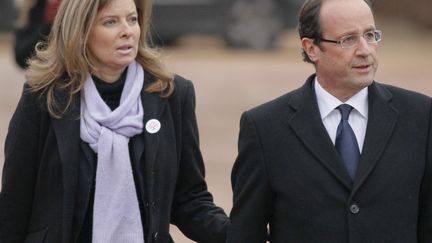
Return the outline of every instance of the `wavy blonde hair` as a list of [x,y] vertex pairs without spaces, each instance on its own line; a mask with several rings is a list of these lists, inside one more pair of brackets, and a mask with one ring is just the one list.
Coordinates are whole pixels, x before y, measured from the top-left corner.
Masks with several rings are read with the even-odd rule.
[[[47,43],[41,42],[36,45],[36,54],[33,58],[29,60],[29,66],[26,72],[27,81],[30,86],[32,91],[42,91],[41,93],[49,113],[53,116],[59,119],[70,106],[75,95],[81,91],[84,83],[88,76],[94,66],[91,55],[88,49],[87,44],[90,30],[95,20],[97,12],[113,0],[63,0],[56,15]],[[172,93],[174,88],[173,79],[173,74],[167,71],[161,62],[159,53],[147,45],[147,36],[149,29],[149,23],[151,15],[152,4],[152,0],[134,0],[137,7],[139,22],[141,33],[139,43],[139,49],[136,59],[143,67],[148,72],[155,77],[156,82],[152,83],[145,92],[158,93],[163,97],[169,97]],[[59,98],[56,94],[60,91],[65,92],[69,95],[66,102],[60,102]]]

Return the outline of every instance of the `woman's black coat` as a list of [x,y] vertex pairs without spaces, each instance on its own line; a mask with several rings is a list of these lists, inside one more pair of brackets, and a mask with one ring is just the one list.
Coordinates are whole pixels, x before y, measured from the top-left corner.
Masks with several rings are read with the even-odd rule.
[[[38,93],[30,92],[26,84],[21,98],[10,123],[5,145],[5,159],[0,197],[0,243],[68,243],[76,240],[88,209],[92,189],[93,181],[84,181],[85,173],[94,173],[95,168],[91,148],[80,139],[80,99],[79,95],[61,119],[55,119],[44,109]],[[143,91],[141,95],[144,111],[144,125],[151,119],[157,119],[161,124],[161,129],[153,134],[147,132],[144,127],[143,133],[132,138],[129,143],[137,188],[143,213],[146,243],[155,242],[172,242],[169,233],[169,223],[176,224],[185,235],[197,242],[224,242],[228,220],[223,210],[214,205],[212,195],[208,192],[204,177],[204,166],[199,147],[199,142],[195,111],[195,95],[192,83],[176,75],[174,94],[168,98],[163,98],[158,94]],[[151,76],[146,76],[143,90],[152,82]]]

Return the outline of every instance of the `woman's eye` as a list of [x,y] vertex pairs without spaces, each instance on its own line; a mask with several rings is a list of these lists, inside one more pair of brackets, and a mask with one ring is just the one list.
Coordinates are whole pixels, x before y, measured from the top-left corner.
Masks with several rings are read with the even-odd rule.
[[110,26],[115,24],[117,22],[115,20],[111,19],[109,20],[104,21],[103,25],[104,24],[106,26]]
[[129,21],[133,23],[139,22],[138,21],[138,17],[134,16],[130,18]]

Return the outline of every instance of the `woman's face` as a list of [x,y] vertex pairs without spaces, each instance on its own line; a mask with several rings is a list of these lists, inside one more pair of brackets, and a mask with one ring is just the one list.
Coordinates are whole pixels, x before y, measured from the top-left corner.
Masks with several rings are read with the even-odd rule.
[[95,74],[103,74],[100,76],[112,75],[119,76],[128,65],[135,60],[138,50],[138,46],[140,35],[140,28],[138,20],[138,14],[134,0],[113,0],[102,8],[97,14],[95,21],[91,27],[88,42],[88,48],[90,53],[94,59],[95,63]]

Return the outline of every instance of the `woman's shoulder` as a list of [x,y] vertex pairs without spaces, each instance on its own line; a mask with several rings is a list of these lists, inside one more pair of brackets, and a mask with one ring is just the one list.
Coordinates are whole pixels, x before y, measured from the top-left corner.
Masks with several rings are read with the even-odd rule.
[[172,107],[177,107],[177,109],[183,109],[187,106],[191,105],[194,106],[195,102],[195,90],[192,81],[181,76],[176,74],[173,81],[174,83],[174,88],[173,92],[169,97],[169,103],[170,103]]
[[28,83],[30,82],[26,82],[23,84],[22,95],[21,93],[20,103],[27,106],[32,106],[36,107],[41,108],[43,107],[44,93],[42,90],[34,90],[30,84]]
[[44,108],[44,104],[41,92],[32,90],[31,86],[26,82],[23,86],[22,92],[19,100],[11,119],[10,126],[11,128],[15,128],[21,126],[20,124],[32,124],[24,127],[30,127],[39,122],[43,120],[42,118],[49,118],[48,114]]
[[182,75],[175,74],[174,77],[174,87],[175,89],[184,90],[189,88],[193,88],[193,84],[192,81],[181,76]]
[[[194,97],[195,95],[194,86],[191,80],[188,79],[178,74],[173,74],[172,84],[173,86],[173,91],[170,95],[166,96],[164,96],[164,98],[168,98],[171,102],[181,100],[183,100],[188,97]],[[156,82],[156,78],[148,72],[145,72],[145,81],[144,89],[146,89],[145,87],[149,87],[151,85],[155,82]]]
[[195,96],[195,93],[194,86],[191,80],[188,79],[183,77],[183,76],[176,74],[175,73],[173,81],[174,85],[174,89],[173,96],[185,97],[186,96]]

